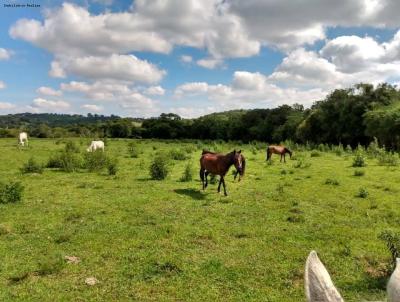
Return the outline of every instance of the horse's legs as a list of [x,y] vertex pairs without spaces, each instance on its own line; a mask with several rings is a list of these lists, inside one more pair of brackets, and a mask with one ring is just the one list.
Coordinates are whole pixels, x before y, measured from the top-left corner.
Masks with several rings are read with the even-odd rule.
[[222,176],[220,176],[220,179],[218,187],[218,193],[220,193],[220,189],[223,177],[222,179]]
[[208,178],[209,172],[207,171],[204,172],[205,178],[205,188],[207,188],[208,184]]
[[200,174],[200,178],[202,182],[202,188],[204,191],[205,187],[204,180],[204,176],[205,172],[204,174],[204,169],[201,168],[199,174]]
[[282,162],[282,159],[283,155],[281,153],[280,155],[280,162]]
[[285,153],[284,155],[283,153],[284,163],[286,163],[285,157]]
[[224,195],[227,196],[226,187],[224,177],[221,176],[223,186],[224,190]]

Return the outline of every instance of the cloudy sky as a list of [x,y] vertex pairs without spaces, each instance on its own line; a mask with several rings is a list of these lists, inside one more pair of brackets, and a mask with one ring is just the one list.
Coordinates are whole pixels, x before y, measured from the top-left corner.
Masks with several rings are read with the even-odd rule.
[[216,111],[243,108],[266,108],[286,104],[301,103],[307,106],[322,98],[334,88],[346,87],[359,82],[379,83],[383,82],[400,83],[400,1],[396,0],[187,0],[86,0],[78,1],[38,0],[28,1],[41,6],[36,8],[6,7],[6,4],[26,4],[26,1],[0,0],[0,114],[20,112],[94,113],[141,117],[157,116],[162,112],[174,112],[185,117],[193,117]]

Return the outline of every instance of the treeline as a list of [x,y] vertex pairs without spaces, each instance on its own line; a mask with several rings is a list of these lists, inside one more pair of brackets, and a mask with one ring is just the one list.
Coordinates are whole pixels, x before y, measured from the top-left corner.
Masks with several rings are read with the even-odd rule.
[[271,109],[237,110],[212,114],[193,119],[183,119],[174,113],[162,114],[156,118],[143,119],[123,118],[115,116],[108,117],[95,115],[82,116],[56,115],[9,115],[0,117],[0,136],[14,136],[16,131],[23,129],[28,130],[31,136],[46,137],[78,136],[99,137],[133,138],[190,139],[212,139],[250,141],[261,141],[277,143],[288,140],[300,143],[330,144],[334,145],[341,144],[354,147],[359,144],[367,145],[376,137],[381,145],[385,145],[389,149],[400,149],[400,91],[394,86],[384,83],[375,87],[369,84],[359,84],[347,89],[338,89],[329,94],[325,99],[317,102],[310,108],[306,109],[301,105],[284,105]]

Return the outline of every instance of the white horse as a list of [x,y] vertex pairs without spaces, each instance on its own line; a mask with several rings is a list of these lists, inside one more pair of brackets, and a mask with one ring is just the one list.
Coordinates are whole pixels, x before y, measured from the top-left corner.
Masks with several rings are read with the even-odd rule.
[[104,142],[102,141],[92,141],[90,146],[87,148],[87,152],[92,152],[97,150],[100,149],[104,152],[105,148]]
[[22,132],[20,133],[19,134],[19,143],[21,146],[25,146],[25,141],[27,146],[28,146],[28,136],[26,132]]
[[[311,251],[307,259],[305,269],[305,291],[308,302],[345,302],[334,285],[327,270],[318,257],[316,251]],[[389,280],[387,287],[388,302],[400,302],[400,258],[397,258],[397,264],[395,269]]]

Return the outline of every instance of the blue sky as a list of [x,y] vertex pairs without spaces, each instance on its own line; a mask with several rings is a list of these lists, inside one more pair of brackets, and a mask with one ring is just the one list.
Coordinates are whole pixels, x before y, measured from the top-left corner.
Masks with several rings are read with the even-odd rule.
[[371,0],[339,1],[302,1],[295,6],[293,1],[255,0],[242,1],[236,0],[206,0],[202,1],[154,0],[120,1],[115,0],[79,1],[33,1],[41,8],[8,8],[4,4],[24,4],[24,1],[1,1],[0,14],[0,114],[20,112],[37,112],[118,114],[124,116],[156,116],[163,112],[174,112],[186,117],[194,117],[212,112],[243,108],[267,108],[286,104],[301,103],[308,107],[335,88],[349,87],[358,82],[380,83],[387,82],[394,84],[400,83],[400,23],[395,13],[400,7],[397,1],[380,2]]

